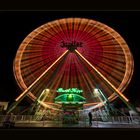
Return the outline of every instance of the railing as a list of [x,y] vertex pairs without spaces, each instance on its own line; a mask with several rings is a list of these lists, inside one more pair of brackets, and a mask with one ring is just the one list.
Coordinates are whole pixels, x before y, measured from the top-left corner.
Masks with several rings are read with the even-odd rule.
[[[88,116],[84,115],[85,116],[80,116],[77,124],[75,123],[76,124],[71,123],[67,124],[63,123],[63,117],[61,116],[57,116],[57,118],[51,117],[50,117],[43,119],[41,115],[36,116],[34,115],[13,115],[10,121],[15,122],[15,126],[18,127],[89,127],[89,120]],[[103,116],[99,117],[93,116],[93,121],[92,119],[93,127],[100,127],[102,125],[117,125],[115,124],[124,125],[131,124],[140,125],[140,116]],[[2,127],[4,121],[5,123],[7,115],[0,115],[0,126]]]

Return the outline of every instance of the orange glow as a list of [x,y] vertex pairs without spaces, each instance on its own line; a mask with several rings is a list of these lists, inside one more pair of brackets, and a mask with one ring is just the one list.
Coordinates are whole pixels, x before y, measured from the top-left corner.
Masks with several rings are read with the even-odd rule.
[[77,50],[75,50],[77,54],[89,64],[95,71],[96,72],[102,77],[100,78],[103,78],[112,88],[113,89],[117,92],[115,93],[118,93],[126,102],[130,101],[117,89],[116,88],[116,87],[109,82],[96,68],[83,56],[82,56],[81,52],[80,54]]
[[[13,69],[15,78],[18,84],[22,91],[17,97],[16,101],[18,101],[17,104],[27,95],[34,103],[38,97],[42,90],[47,87],[53,90],[49,96],[44,100],[41,99],[44,103],[49,102],[53,102],[53,99],[56,95],[56,91],[59,86],[64,87],[74,87],[79,86],[85,91],[83,95],[87,100],[87,104],[92,103],[99,102],[99,98],[96,100],[92,94],[92,90],[100,83],[100,87],[102,87],[110,102],[119,96],[125,103],[127,99],[125,96],[121,95],[128,85],[131,79],[133,72],[134,65],[133,58],[130,51],[128,46],[124,39],[113,29],[106,25],[97,21],[91,19],[79,18],[65,18],[52,21],[46,23],[32,31],[23,41],[19,47],[13,64]],[[65,55],[65,59],[61,58],[61,60],[56,63],[37,83],[31,86],[33,82],[37,80],[41,74],[49,68],[52,63],[68,49],[68,47],[62,47],[62,42],[67,43],[73,41],[79,42],[83,42],[83,46],[78,48],[78,52],[94,66],[118,91],[116,91],[112,88],[110,84],[105,81],[91,66],[76,53],[70,53]],[[60,61],[64,63],[59,64]],[[81,58],[81,62],[79,58]],[[56,66],[60,66],[59,68]],[[36,88],[33,90],[31,89]]]
[[59,104],[48,102],[43,102],[46,104],[56,106],[61,107],[61,105]]
[[48,105],[41,101],[38,101],[40,104],[46,108],[48,108],[60,111],[60,109],[55,108],[49,105]]
[[37,83],[49,70],[62,58],[68,51],[68,50],[64,52],[55,62],[42,73],[30,86],[21,94],[20,93],[20,97],[19,95],[15,100],[17,101],[25,94],[30,90],[28,89],[31,89],[35,83]]
[[94,102],[96,103],[92,103],[84,104],[84,106],[89,106],[99,104],[101,102]]

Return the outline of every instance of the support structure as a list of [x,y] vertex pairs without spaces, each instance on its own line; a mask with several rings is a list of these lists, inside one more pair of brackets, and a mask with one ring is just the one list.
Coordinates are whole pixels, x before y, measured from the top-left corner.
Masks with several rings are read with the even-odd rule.
[[19,94],[21,95],[16,98],[16,103],[15,101],[9,109],[8,112],[9,113],[23,100],[26,95],[27,97],[27,95],[32,88],[45,74],[59,61],[68,51],[68,50],[64,52],[55,62],[42,73],[29,87],[21,94]]
[[[72,51],[74,53],[76,52],[90,67],[94,70],[96,74],[100,76],[103,81],[108,85],[121,100],[127,105],[129,109],[134,110],[137,112],[135,108],[130,104],[128,99],[112,84],[106,77],[91,64],[81,53],[76,50]],[[21,95],[16,98],[16,102],[13,104],[12,105],[9,109],[8,112],[9,113],[22,101],[24,97],[28,95],[28,94],[31,90],[34,85],[50,70],[65,54],[69,51],[71,50],[67,50],[50,66],[35,80]],[[38,100],[37,98],[36,100]]]
[[129,101],[116,87],[108,81],[106,77],[105,77],[91,64],[81,53],[76,50],[75,51],[83,60],[87,62],[88,65],[92,67],[92,68],[102,79],[103,80],[107,83],[107,84],[115,93],[127,106],[130,110],[135,110],[137,113],[137,110],[127,101]]

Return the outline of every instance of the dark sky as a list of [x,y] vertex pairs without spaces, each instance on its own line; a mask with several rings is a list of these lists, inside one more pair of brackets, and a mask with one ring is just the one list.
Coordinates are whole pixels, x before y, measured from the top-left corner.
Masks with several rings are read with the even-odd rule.
[[124,38],[128,45],[133,55],[134,59],[134,73],[131,81],[129,85],[125,91],[124,91],[126,95],[130,100],[130,102],[135,103],[137,102],[140,103],[140,91],[139,93],[140,88],[139,81],[140,64],[139,60],[140,56],[140,11],[84,11],[0,11],[0,101],[13,101],[21,92],[20,88],[18,86],[14,77],[13,70],[13,61],[15,57],[16,53],[17,50],[20,44],[27,35],[32,31],[43,24],[44,24],[50,21],[62,18],[71,17],[81,17],[88,18],[99,21],[105,24],[106,24],[114,29]]

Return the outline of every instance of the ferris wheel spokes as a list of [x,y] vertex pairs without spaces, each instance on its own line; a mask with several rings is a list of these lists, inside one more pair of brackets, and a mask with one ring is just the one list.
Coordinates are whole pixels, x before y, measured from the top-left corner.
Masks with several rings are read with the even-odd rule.
[[70,50],[66,50],[53,64],[52,62],[52,65],[47,68],[34,82],[22,93],[15,99],[16,103],[8,110],[8,113],[12,111],[24,97],[28,94],[29,90],[31,90],[32,87],[45,75],[57,62]]
[[86,61],[89,66],[93,68],[91,69],[95,69],[94,70],[107,84],[112,88],[115,93],[128,107],[133,110],[133,106],[132,108],[131,105],[127,102],[129,101],[116,87],[108,81],[108,79],[100,72],[85,58],[78,50],[75,50],[76,53],[85,61]]

